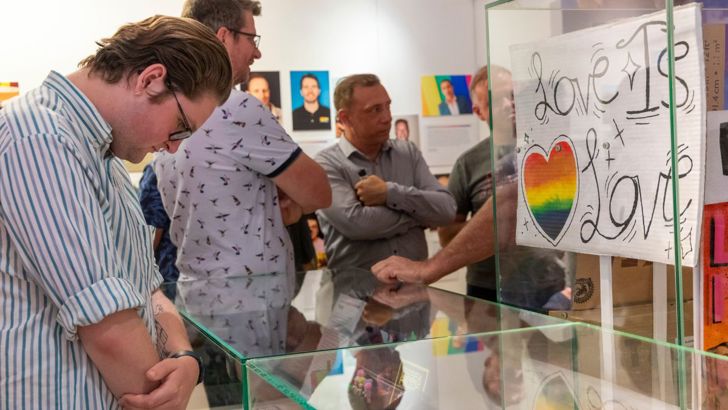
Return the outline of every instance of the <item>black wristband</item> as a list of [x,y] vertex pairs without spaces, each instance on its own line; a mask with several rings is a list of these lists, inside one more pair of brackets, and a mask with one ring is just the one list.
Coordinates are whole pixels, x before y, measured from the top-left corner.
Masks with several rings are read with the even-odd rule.
[[172,353],[167,357],[172,359],[187,356],[193,357],[197,362],[199,371],[197,380],[196,384],[201,383],[204,379],[204,368],[202,360],[200,356],[196,353],[192,351],[186,350],[176,352]]

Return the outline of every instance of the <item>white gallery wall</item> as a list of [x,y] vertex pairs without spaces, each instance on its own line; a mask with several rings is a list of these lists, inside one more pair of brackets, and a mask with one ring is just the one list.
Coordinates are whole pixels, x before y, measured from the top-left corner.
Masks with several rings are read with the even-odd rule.
[[[263,57],[254,64],[253,70],[281,72],[282,101],[285,125],[290,125],[290,87],[289,70],[330,70],[332,92],[336,80],[348,74],[370,71],[378,74],[392,97],[393,114],[417,114],[421,113],[420,92],[420,76],[436,74],[470,74],[477,69],[476,52],[476,38],[474,30],[475,21],[484,19],[483,8],[475,12],[475,0],[263,0],[263,15],[257,19],[257,28],[262,37],[261,48]],[[67,0],[62,2],[46,0],[31,1],[11,0],[3,3],[4,22],[0,27],[0,36],[3,40],[3,58],[0,67],[0,81],[19,81],[22,92],[39,85],[50,69],[65,73],[73,71],[78,61],[95,50],[94,41],[112,34],[120,25],[156,14],[179,15],[183,0]],[[318,147],[333,141],[333,131],[292,132],[294,139]],[[478,135],[481,126],[467,116],[447,118],[426,118],[420,124],[423,131],[430,124],[470,123]],[[449,172],[448,168],[437,172]]]

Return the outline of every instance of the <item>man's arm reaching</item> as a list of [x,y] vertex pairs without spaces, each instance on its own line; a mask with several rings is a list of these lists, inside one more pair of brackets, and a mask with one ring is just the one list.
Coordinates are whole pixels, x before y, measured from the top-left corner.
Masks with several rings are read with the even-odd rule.
[[[431,258],[425,261],[414,261],[397,256],[393,256],[379,262],[372,267],[372,271],[381,282],[394,282],[398,281],[429,284],[462,267],[483,260],[495,254],[495,239],[492,233],[493,219],[493,198],[491,197],[447,246]],[[499,240],[502,246],[510,245],[515,237],[515,220],[517,193],[517,185],[514,181],[497,189],[498,205],[498,226]]]

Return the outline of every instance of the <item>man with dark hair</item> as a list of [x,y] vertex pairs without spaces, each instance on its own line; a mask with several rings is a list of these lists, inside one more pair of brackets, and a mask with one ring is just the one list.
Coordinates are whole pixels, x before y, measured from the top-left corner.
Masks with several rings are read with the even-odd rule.
[[[230,97],[174,155],[162,154],[154,162],[163,204],[171,220],[170,231],[171,240],[178,248],[176,264],[180,272],[178,294],[187,311],[244,355],[274,353],[280,346],[261,343],[253,347],[246,344],[251,334],[248,326],[240,326],[241,301],[258,301],[269,306],[285,306],[293,298],[295,269],[292,246],[285,225],[296,221],[304,214],[330,205],[331,192],[324,170],[302,151],[259,100],[244,91],[232,90]],[[205,22],[229,53],[235,85],[248,80],[251,64],[261,56],[254,17],[260,14],[260,2],[244,0],[187,0],[183,15]],[[269,317],[256,322],[256,326],[275,326],[279,318]],[[231,284],[245,285],[240,276],[256,281],[254,286],[236,286]],[[248,309],[255,304],[245,302]]]
[[292,114],[294,130],[327,130],[331,128],[331,115],[329,107],[320,104],[319,99],[321,92],[319,80],[315,75],[308,73],[303,75],[300,81],[300,93],[304,101],[302,106],[294,110]]
[[200,362],[193,356],[183,323],[173,305],[158,289],[162,279],[151,257],[151,236],[142,219],[139,204],[121,160],[139,162],[147,153],[161,150],[176,151],[181,141],[195,131],[230,94],[231,68],[224,49],[205,26],[188,19],[157,16],[121,27],[112,37],[100,41],[98,51],[80,64],[81,68],[66,77],[53,70],[39,88],[9,102],[0,113],[0,277],[0,351],[3,361],[0,385],[2,408],[119,408],[131,395],[151,392],[154,407],[183,408],[200,376]]
[[328,265],[331,269],[354,267],[369,269],[375,262],[393,254],[419,260],[427,258],[427,250],[424,228],[449,224],[454,218],[455,204],[451,194],[434,178],[420,152],[412,142],[388,139],[391,126],[390,97],[376,75],[360,74],[344,78],[335,89],[334,98],[338,116],[344,130],[344,137],[336,144],[321,151],[316,158],[327,172],[333,191],[333,206],[318,211],[325,242]]
[[452,83],[449,79],[445,79],[440,82],[440,89],[444,99],[439,105],[438,107],[440,115],[451,115],[470,114],[471,110],[467,103],[466,99],[456,96]]

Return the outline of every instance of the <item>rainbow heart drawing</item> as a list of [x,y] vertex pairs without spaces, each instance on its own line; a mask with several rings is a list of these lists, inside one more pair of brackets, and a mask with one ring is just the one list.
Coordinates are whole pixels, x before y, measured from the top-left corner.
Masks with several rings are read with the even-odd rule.
[[572,141],[564,134],[554,140],[548,153],[539,145],[533,145],[525,153],[521,171],[522,178],[521,183],[524,201],[535,225],[542,236],[555,246],[560,242],[570,223],[576,208],[579,178],[576,156]]

